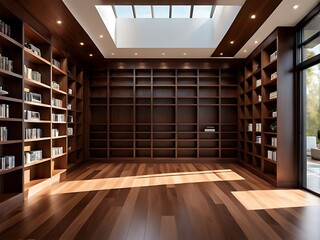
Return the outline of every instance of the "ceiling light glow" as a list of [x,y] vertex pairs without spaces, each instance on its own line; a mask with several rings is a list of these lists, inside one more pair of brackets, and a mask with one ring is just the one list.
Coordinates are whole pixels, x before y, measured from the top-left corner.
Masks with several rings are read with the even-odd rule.
[[80,45],[83,46],[85,44],[82,42],[80,42]]
[[256,15],[251,15],[251,19],[255,19],[256,17]]
[[230,44],[234,44],[234,41],[230,41]]
[[103,38],[103,35],[98,36],[101,38]]
[[258,43],[257,39],[255,42],[254,40],[254,44],[257,44]]
[[94,56],[92,55],[94,54],[89,54],[90,57]]
[[299,8],[299,5],[294,5],[293,8],[295,10]]
[[222,54],[224,53],[220,53],[220,56],[224,55]]
[[62,24],[62,21],[61,20],[57,20],[57,24],[60,24],[58,25]]

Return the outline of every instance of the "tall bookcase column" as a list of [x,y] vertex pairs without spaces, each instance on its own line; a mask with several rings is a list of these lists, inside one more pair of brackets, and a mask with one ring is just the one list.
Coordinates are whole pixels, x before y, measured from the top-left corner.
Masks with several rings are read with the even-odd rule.
[[68,121],[67,126],[68,144],[68,168],[69,168],[75,164],[77,159],[77,131],[76,127],[77,117],[77,100],[76,96],[77,90],[76,92],[77,86],[76,69],[76,65],[70,60],[68,58],[68,68],[67,72],[68,78],[68,91],[67,89],[68,97],[67,108],[68,114],[66,115],[74,117],[72,123],[68,117]]
[[229,70],[221,69],[220,72],[220,108],[220,141],[221,145],[220,146],[221,151],[220,158],[233,160],[237,158],[238,146],[238,137],[237,139],[238,127],[237,122],[238,108],[237,110],[238,102],[237,96],[238,90],[238,74],[237,70]]
[[133,159],[134,155],[134,118],[134,73],[133,69],[124,69],[115,71],[111,69],[109,72],[109,96],[110,100],[109,107],[109,117],[110,121],[109,128],[109,157],[115,159],[120,158]]
[[198,158],[198,137],[197,135],[198,117],[198,69],[177,69],[177,84],[176,82],[177,90],[176,110],[177,115],[176,119],[177,143],[177,158],[190,160]]
[[24,150],[24,189],[26,196],[30,196],[36,192],[49,184],[47,180],[51,178],[51,102],[52,98],[51,91],[51,52],[50,39],[46,39],[40,35],[37,31],[25,23],[24,26],[24,40],[25,44],[24,51],[24,94],[25,98],[24,105],[24,129],[25,133]]
[[23,199],[23,123],[22,119],[23,109],[23,75],[22,77],[23,49],[22,22],[3,7],[1,5],[0,12],[0,20],[4,27],[0,31],[0,60],[1,64],[0,73],[0,152],[1,159],[0,170],[0,209],[5,210],[15,206],[10,203],[20,203]]
[[[84,98],[84,91],[83,87],[84,75],[84,71],[82,67],[78,66],[77,65],[76,72],[76,115],[74,120],[76,123],[75,127],[76,131],[76,163],[83,161],[84,157],[84,148],[83,150],[84,144],[84,134],[83,136],[84,126],[83,124],[84,120],[84,114],[83,116],[84,104],[83,100]],[[68,122],[72,122],[70,121],[68,120]]]
[[89,107],[90,111],[89,126],[89,155],[91,159],[100,160],[106,160],[109,156],[108,152],[109,134],[109,102],[111,100],[108,93],[109,89],[108,76],[108,70],[102,70],[100,71],[96,71],[93,73],[91,73],[90,85],[89,86],[90,90]]
[[199,159],[220,159],[220,134],[221,132],[220,119],[220,70],[219,69],[199,69],[199,90],[198,97],[199,101],[198,110],[198,120],[199,150]]
[[135,69],[135,158],[147,159],[152,157],[152,107],[151,103],[152,95],[152,69]]
[[[293,28],[279,27],[247,58],[246,73],[245,82],[246,86],[252,86],[252,91],[247,90],[245,103],[247,111],[244,112],[248,126],[252,122],[252,133],[247,133],[247,142],[245,148],[246,156],[241,159],[244,164],[266,180],[279,187],[295,187],[297,183],[297,164],[293,155],[294,151],[294,130],[293,115],[294,101],[293,97],[294,93],[293,88],[294,44],[294,32]],[[251,134],[252,148],[248,147],[250,143],[249,138]],[[248,157],[252,154],[252,161],[248,161]],[[252,67],[251,71],[248,70],[248,66]],[[252,109],[251,113],[248,109]]]
[[68,147],[67,138],[67,122],[73,122],[74,116],[72,115],[67,115],[67,108],[68,100],[67,94],[68,88],[67,65],[67,61],[66,54],[60,51],[54,47],[52,47],[52,77],[51,81],[52,97],[51,101],[52,111],[52,124],[51,128],[52,146],[51,152],[52,162],[52,178],[66,172],[67,166],[67,145]]

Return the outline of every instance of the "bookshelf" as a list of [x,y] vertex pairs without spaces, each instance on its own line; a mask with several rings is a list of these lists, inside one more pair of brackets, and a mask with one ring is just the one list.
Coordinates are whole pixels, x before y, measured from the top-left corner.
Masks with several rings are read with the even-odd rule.
[[6,209],[8,205],[8,200],[15,202],[23,200],[23,143],[22,139],[23,133],[23,123],[22,119],[23,99],[22,52],[23,52],[22,23],[19,19],[2,7],[0,10],[0,20],[4,22],[7,26],[5,31],[0,32],[0,53],[1,57],[0,78],[0,85],[2,89],[0,96],[0,106],[1,112],[0,125],[1,129],[0,152],[1,157],[0,178],[0,208]]
[[111,69],[97,71],[90,74],[89,96],[90,100],[89,108],[91,117],[89,121],[89,159],[97,161],[193,161],[236,161],[238,149],[237,136],[238,132],[237,121],[238,99],[238,77],[237,70],[217,69],[202,69],[198,68],[190,69],[179,68],[161,69],[152,68],[148,69],[131,68],[125,69]]
[[242,164],[253,171],[258,175],[278,187],[292,187],[296,186],[296,167],[294,152],[294,139],[293,106],[294,102],[293,95],[293,74],[294,36],[294,32],[292,28],[277,28],[247,59],[242,78],[240,78],[239,91],[239,104],[238,108],[239,114],[239,130],[238,134],[239,140],[239,159]]

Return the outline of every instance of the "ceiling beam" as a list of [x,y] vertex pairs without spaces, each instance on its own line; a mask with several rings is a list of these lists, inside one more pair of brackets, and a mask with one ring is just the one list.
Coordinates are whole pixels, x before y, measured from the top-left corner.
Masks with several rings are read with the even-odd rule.
[[[271,14],[278,6],[283,0],[260,0],[258,4],[256,0],[247,0],[240,10],[238,14],[227,32],[215,50],[210,57],[220,57],[220,53],[223,53],[223,57],[234,57],[237,53],[248,41],[253,35],[262,25],[268,18]],[[256,19],[251,19],[251,15],[256,14]],[[234,43],[230,44],[231,41],[234,41]]]

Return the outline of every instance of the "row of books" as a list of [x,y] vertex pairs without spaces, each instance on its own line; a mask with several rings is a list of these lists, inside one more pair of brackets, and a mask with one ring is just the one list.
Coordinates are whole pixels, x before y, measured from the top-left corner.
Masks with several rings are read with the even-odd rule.
[[256,143],[257,143],[261,144],[262,140],[261,136],[256,136]]
[[71,104],[67,104],[67,109],[70,110],[72,109],[72,105]]
[[27,91],[30,89],[25,89],[24,94],[24,100],[27,101],[31,102],[40,103],[42,102],[42,99],[41,94],[36,93]]
[[63,147],[53,147],[52,150],[52,156],[57,156],[63,154]]
[[58,107],[62,107],[62,100],[54,98],[53,97],[51,102],[52,106]]
[[262,124],[260,123],[256,123],[256,132],[261,132],[262,130]]
[[207,126],[204,130],[204,132],[215,132],[215,127],[213,126]]
[[41,75],[38,71],[34,71],[30,68],[28,68],[25,64],[24,67],[24,77],[26,77],[26,78],[34,80],[38,82],[41,82]]
[[15,167],[15,156],[0,156],[0,171],[3,171],[11,169]]
[[267,153],[267,158],[271,160],[276,161],[276,151],[272,150],[268,150]]
[[52,82],[51,86],[52,84],[52,88],[57,89],[59,90],[60,88],[60,86],[57,82],[53,81]]
[[270,55],[270,62],[272,62],[277,59],[277,51],[276,51],[271,54]]
[[59,135],[59,130],[57,129],[52,129],[52,137],[58,137]]
[[41,56],[41,50],[33,45],[34,44],[29,43],[25,43],[25,47],[29,49],[34,53],[39,56]]
[[52,64],[57,67],[60,68],[61,67],[61,63],[57,60],[56,59],[52,59]]
[[4,70],[12,72],[13,70],[13,61],[11,60],[8,59],[10,58],[1,55],[1,52],[0,54],[0,69],[4,69]]
[[29,110],[24,110],[24,119],[27,120],[40,120],[40,112],[33,111]]
[[269,99],[272,99],[277,98],[277,91],[273,91],[275,92],[271,92],[269,95]]
[[27,164],[32,163],[30,162],[38,161],[42,159],[42,150],[36,150],[32,151],[28,151],[24,153],[24,163]]
[[73,134],[73,128],[68,128],[67,131],[68,136],[72,136]]
[[4,22],[4,21],[0,19],[0,32],[1,32],[6,35],[10,37],[11,37],[11,26]]
[[65,122],[65,115],[63,114],[57,114],[53,113],[52,116],[52,121],[59,122]]
[[[255,131],[258,132],[262,132],[262,124],[260,123],[256,123],[255,126]],[[250,123],[248,125],[248,130],[249,132],[253,131],[253,125],[254,124]]]
[[262,82],[262,80],[261,79],[257,79],[256,82],[256,87],[257,87],[261,86]]
[[38,128],[26,128],[25,131],[25,139],[31,139],[42,138],[42,129]]
[[9,118],[9,105],[7,104],[0,104],[0,118]]
[[0,129],[0,141],[7,141],[8,139],[8,128],[4,126],[1,126]]
[[71,123],[73,122],[73,116],[72,115],[68,115],[68,122]]
[[276,137],[272,137],[271,140],[271,146],[276,147],[277,147],[277,138]]

